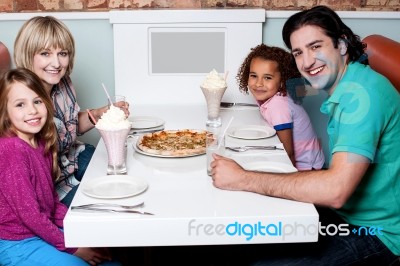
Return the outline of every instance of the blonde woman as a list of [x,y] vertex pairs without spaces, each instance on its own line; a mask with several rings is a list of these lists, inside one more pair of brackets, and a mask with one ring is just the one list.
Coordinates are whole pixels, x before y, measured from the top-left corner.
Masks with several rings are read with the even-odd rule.
[[[95,149],[92,145],[85,144],[77,140],[77,136],[81,135],[93,128],[94,124],[86,111],[81,111],[77,101],[76,92],[70,77],[74,65],[75,47],[74,38],[68,28],[59,20],[51,16],[38,16],[32,18],[24,23],[17,36],[14,46],[14,58],[16,66],[26,68],[32,71],[41,79],[45,89],[52,100],[54,108],[54,121],[56,125],[59,137],[58,140],[58,164],[61,170],[61,175],[56,185],[57,191],[62,202],[69,206]],[[99,118],[109,107],[105,106],[91,111],[95,118]],[[122,102],[115,104],[123,109],[129,115],[128,108],[129,104]]]

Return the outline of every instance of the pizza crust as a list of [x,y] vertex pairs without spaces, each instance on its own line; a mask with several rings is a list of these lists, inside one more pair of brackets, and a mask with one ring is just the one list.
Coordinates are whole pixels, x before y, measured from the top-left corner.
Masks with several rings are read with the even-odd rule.
[[201,130],[186,129],[184,130],[168,130],[160,131],[153,133],[149,133],[142,136],[138,140],[137,145],[138,149],[148,154],[155,155],[174,157],[183,157],[204,154],[206,150],[206,135],[207,131]]

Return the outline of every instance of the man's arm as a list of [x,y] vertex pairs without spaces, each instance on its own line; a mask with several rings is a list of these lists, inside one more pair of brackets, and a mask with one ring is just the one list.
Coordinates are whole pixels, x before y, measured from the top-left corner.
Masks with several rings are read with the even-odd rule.
[[213,180],[215,186],[222,189],[251,191],[260,194],[316,204],[336,208],[342,207],[357,187],[368,168],[369,164],[369,160],[362,156],[353,153],[341,152],[336,152],[332,158],[332,164],[328,170],[308,171],[304,171],[286,174],[281,174],[246,171],[234,161],[217,155],[213,155],[215,160],[211,163]]

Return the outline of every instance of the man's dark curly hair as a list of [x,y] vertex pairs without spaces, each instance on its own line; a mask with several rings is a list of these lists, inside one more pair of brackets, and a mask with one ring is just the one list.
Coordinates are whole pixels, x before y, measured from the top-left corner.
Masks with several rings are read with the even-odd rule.
[[294,78],[300,78],[301,76],[297,68],[292,55],[283,49],[278,47],[271,47],[264,44],[260,44],[252,49],[240,67],[238,73],[236,77],[241,92],[248,94],[248,82],[250,70],[250,66],[251,62],[254,58],[259,58],[265,60],[274,61],[278,63],[278,69],[281,75],[282,82],[283,86],[279,90],[280,94],[286,97],[288,89],[287,87],[289,83],[287,81]]

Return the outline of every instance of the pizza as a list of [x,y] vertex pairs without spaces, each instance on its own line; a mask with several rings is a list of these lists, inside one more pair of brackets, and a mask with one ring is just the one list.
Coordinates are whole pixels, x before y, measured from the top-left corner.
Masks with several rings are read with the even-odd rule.
[[196,130],[187,129],[183,130],[165,130],[147,134],[143,135],[138,139],[137,146],[140,150],[146,153],[154,155],[168,156],[173,157],[183,157],[204,154],[206,150],[206,137],[207,131],[203,130]]

